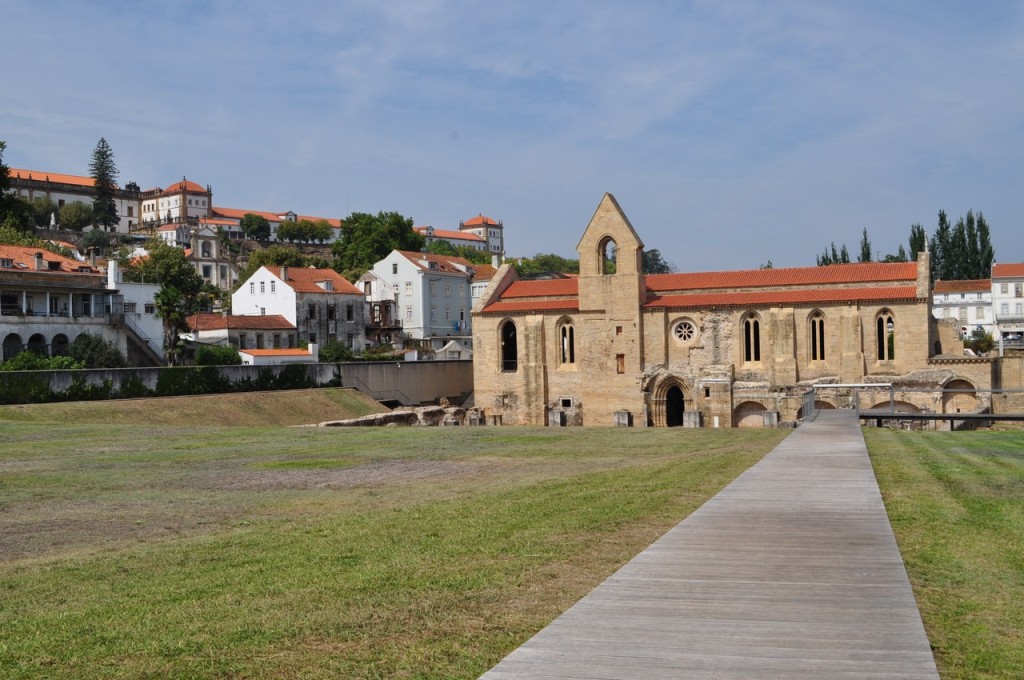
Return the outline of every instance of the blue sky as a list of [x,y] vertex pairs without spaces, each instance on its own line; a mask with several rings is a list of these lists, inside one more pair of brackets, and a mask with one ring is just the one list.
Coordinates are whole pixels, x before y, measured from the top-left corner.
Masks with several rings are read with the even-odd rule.
[[342,217],[354,211],[396,210],[421,223],[449,229],[479,212],[504,221],[509,255],[555,252],[569,257],[604,191],[613,193],[645,243],[683,271],[810,265],[831,240],[856,252],[863,227],[880,253],[894,252],[917,221],[931,233],[940,208],[954,218],[981,209],[992,228],[998,261],[1024,261],[1024,2],[821,2],[724,0],[684,2],[480,2],[433,0],[376,2],[155,2],[7,0],[3,13],[8,64],[0,76],[0,138],[8,142],[4,160],[10,166],[83,175],[100,136],[111,144],[122,181],[163,187],[183,176],[213,188],[216,206]]

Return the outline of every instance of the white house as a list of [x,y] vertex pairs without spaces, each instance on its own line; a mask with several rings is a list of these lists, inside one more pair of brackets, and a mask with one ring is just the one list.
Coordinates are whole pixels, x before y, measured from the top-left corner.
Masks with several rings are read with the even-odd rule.
[[190,333],[182,335],[188,340],[204,344],[223,346],[234,346],[240,349],[293,349],[297,347],[296,327],[281,315],[244,316],[205,312],[200,312],[187,318]]
[[487,245],[487,250],[492,256],[492,261],[504,257],[505,249],[503,229],[503,223],[481,214],[476,217],[461,221],[459,225],[459,231],[473,234],[485,240]]
[[424,236],[426,244],[429,246],[432,242],[440,240],[447,241],[453,246],[461,246],[484,252],[488,252],[488,244],[487,240],[470,231],[436,229],[432,226],[420,226],[413,229]]
[[979,329],[994,336],[995,328],[992,304],[992,285],[990,279],[947,281],[935,281],[933,288],[933,317],[941,319],[957,319],[961,338],[966,338]]
[[[69,203],[79,202],[92,206],[95,183],[93,177],[59,173],[47,172],[15,168],[8,168],[12,192],[30,203],[38,198],[48,198],[60,208]],[[118,188],[115,192],[114,200],[119,220],[114,229],[118,233],[128,233],[141,221],[141,192],[136,184],[130,182],[123,188]]]
[[117,260],[109,260],[107,264],[107,290],[119,293],[123,300],[124,325],[136,336],[136,340],[144,344],[158,357],[164,357],[163,322],[157,314],[155,299],[161,287],[158,283],[145,283],[125,282]]
[[299,343],[320,344],[336,340],[359,352],[365,348],[365,298],[363,293],[334,270],[311,268],[262,266],[232,294],[232,314],[249,316],[280,315],[295,327]]
[[992,264],[991,294],[996,326],[995,336],[1001,347],[1024,347],[1024,263],[1008,263],[1004,264]]
[[306,349],[299,348],[289,349],[254,349],[240,350],[239,354],[243,365],[253,365],[260,366],[279,365],[299,363],[319,363],[318,348],[315,343],[311,343]]
[[472,345],[470,281],[474,271],[473,265],[461,258],[396,250],[375,264],[359,281],[370,302],[392,300],[402,328],[402,336],[411,340],[416,340],[427,349],[440,350],[454,340],[468,350]]

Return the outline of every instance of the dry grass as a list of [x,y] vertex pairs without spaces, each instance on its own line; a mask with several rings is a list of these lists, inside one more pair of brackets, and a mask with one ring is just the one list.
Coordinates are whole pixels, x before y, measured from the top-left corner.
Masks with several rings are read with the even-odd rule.
[[7,422],[3,427],[11,446],[0,452],[0,660],[3,677],[244,677],[449,678],[478,676],[776,445],[786,433],[731,430],[539,429],[514,428],[308,429]]

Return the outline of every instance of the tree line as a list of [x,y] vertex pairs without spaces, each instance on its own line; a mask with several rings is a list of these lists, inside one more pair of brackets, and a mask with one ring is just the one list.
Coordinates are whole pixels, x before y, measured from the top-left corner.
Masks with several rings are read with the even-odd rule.
[[[916,261],[918,254],[927,247],[930,252],[931,274],[933,280],[968,280],[989,278],[994,257],[990,228],[982,213],[969,210],[965,216],[959,218],[955,225],[951,225],[945,210],[939,210],[937,228],[929,240],[923,225],[916,223],[911,225],[907,249],[900,243],[897,252],[882,256],[874,255],[867,229],[863,230],[856,262],[897,262]],[[818,266],[851,262],[849,252],[845,244],[838,248],[833,241],[816,259]]]

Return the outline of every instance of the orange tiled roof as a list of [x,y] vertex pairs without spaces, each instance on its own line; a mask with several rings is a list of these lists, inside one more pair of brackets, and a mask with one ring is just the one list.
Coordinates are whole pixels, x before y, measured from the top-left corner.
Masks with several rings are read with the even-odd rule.
[[75,185],[89,188],[93,187],[95,183],[93,177],[59,173],[45,172],[15,168],[9,168],[9,176],[12,180],[17,179],[37,181],[46,181],[56,183]]
[[295,326],[284,317],[280,315],[226,315],[214,313],[199,313],[188,317],[187,321],[190,328],[194,331],[203,331],[233,329],[254,330],[295,330]]
[[[273,223],[279,223],[283,220],[281,216],[287,213],[287,211],[283,211],[279,213],[257,210],[229,208],[214,206],[211,210],[213,217],[218,217],[237,220],[241,220],[245,215],[250,213],[261,216]],[[341,228],[342,224],[340,219],[327,218],[302,215],[296,215],[296,220],[307,220],[316,221],[325,220],[334,228]]]
[[[78,274],[97,276],[102,276],[99,272],[88,264],[35,247],[7,245],[0,245],[0,259],[8,259],[12,261],[13,268],[4,268],[0,271],[12,271],[26,272]],[[38,252],[45,263],[43,270],[37,270],[35,264],[35,257]],[[59,269],[49,269],[51,261],[58,263]]]
[[487,225],[497,226],[498,224],[496,221],[489,217],[479,214],[478,216],[462,222],[462,226],[466,227],[483,226],[489,226]]
[[[296,292],[328,294],[349,294],[363,297],[364,293],[334,270],[328,269],[293,267],[288,267],[288,277],[287,282]],[[280,266],[266,266],[267,270],[282,279]],[[318,283],[327,281],[331,283],[333,290],[329,291],[323,289]]]
[[523,311],[579,311],[579,300],[575,298],[562,298],[551,300],[520,300],[506,301],[502,300],[492,303],[482,310],[482,313],[507,313]]
[[917,266],[915,262],[900,263],[859,263],[797,268],[745,270],[695,273],[655,274],[645,276],[647,288],[655,293],[672,291],[795,286],[815,286],[860,283],[877,283],[916,280]]
[[1007,263],[1003,264],[994,264],[992,270],[992,278],[1003,277],[1024,277],[1024,263]]
[[502,299],[536,297],[567,296],[578,296],[578,279],[543,279],[541,280],[521,280],[513,282],[502,295]]
[[[485,239],[475,234],[454,230],[446,230],[433,228],[433,238],[480,242],[485,242]],[[425,231],[433,227],[424,226],[422,227],[415,227],[414,230],[421,234],[425,235]]]
[[697,308],[708,309],[724,307],[760,307],[776,304],[809,304],[854,301],[916,300],[916,286],[819,289],[763,290],[756,291],[711,293],[698,293],[671,295],[657,295],[649,299],[642,307],[646,308]]
[[938,293],[980,292],[991,292],[991,279],[979,279],[977,280],[953,280],[947,281],[939,280],[934,283],[933,292]]
[[242,353],[254,356],[311,356],[308,350],[296,348],[297,349],[250,349],[238,350]]
[[184,179],[168,186],[162,191],[165,193],[176,193],[185,192],[207,194],[207,189],[195,182]]
[[[473,265],[467,260],[461,257],[447,256],[419,252],[407,251],[396,251],[420,269],[426,271],[466,275],[472,271]],[[428,263],[433,263],[437,266],[431,269]],[[466,269],[463,269],[455,265],[460,265]],[[425,261],[427,265],[421,264]]]
[[472,278],[473,281],[488,281],[492,279],[498,270],[490,264],[477,264],[477,265],[473,265],[474,271]]

